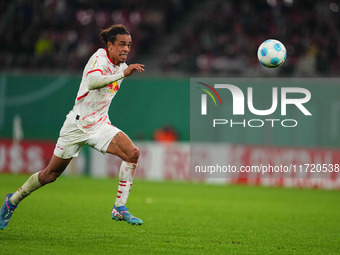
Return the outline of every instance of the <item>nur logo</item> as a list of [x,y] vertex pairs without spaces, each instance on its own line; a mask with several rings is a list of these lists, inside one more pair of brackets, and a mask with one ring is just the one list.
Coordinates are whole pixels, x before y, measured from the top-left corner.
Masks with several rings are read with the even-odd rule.
[[[222,96],[225,96],[225,93],[231,94],[232,98],[232,116],[249,116],[247,111],[256,116],[268,116],[263,119],[258,118],[252,119],[245,118],[240,120],[219,118],[220,119],[213,119],[212,125],[215,127],[220,124],[224,125],[227,124],[231,127],[237,125],[253,127],[261,127],[268,123],[274,128],[276,122],[280,122],[282,127],[294,127],[298,125],[298,121],[295,119],[285,119],[269,118],[269,116],[276,112],[279,108],[281,116],[287,116],[287,110],[288,106],[292,107],[293,106],[305,116],[312,116],[311,112],[306,108],[305,104],[309,102],[311,98],[311,94],[308,89],[297,87],[271,87],[271,104],[269,108],[263,109],[255,108],[254,103],[253,87],[247,87],[247,91],[246,94],[237,86],[230,84],[214,84],[214,87],[202,82],[196,82],[202,85],[206,88],[197,87],[205,93],[201,95],[201,116],[207,116],[207,95],[209,95],[213,101],[216,107],[218,105],[217,98],[222,107],[222,101],[220,96],[215,89],[222,91]],[[214,114],[211,116],[218,116]],[[290,109],[291,112],[294,109]]]
[[[218,89],[225,89],[231,93],[233,100],[233,115],[245,115],[245,100],[247,102],[248,110],[255,115],[263,116],[265,115],[269,115],[275,112],[279,105],[278,94],[278,88],[273,86],[272,91],[272,104],[270,108],[265,110],[260,110],[255,108],[253,102],[253,87],[247,87],[247,95],[246,100],[244,94],[240,88],[234,85],[230,84],[214,84],[214,87]],[[311,95],[310,91],[304,88],[292,87],[282,87],[280,95],[281,99],[281,115],[287,115],[287,105],[294,105],[305,115],[312,115],[306,108],[303,104],[307,103],[311,99]],[[207,115],[207,105],[206,94],[201,94],[201,115]],[[197,82],[211,89],[219,100],[222,106],[222,102],[219,95],[213,87],[207,84],[201,82]],[[211,93],[208,90],[200,88],[205,92],[212,98],[216,106],[217,104],[215,99]],[[298,98],[289,98],[288,95],[293,93],[303,95],[302,97]]]

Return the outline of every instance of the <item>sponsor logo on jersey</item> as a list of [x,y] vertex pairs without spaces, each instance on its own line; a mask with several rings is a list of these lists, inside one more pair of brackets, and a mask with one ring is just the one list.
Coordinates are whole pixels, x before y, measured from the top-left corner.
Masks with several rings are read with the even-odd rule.
[[110,92],[113,93],[117,92],[119,89],[119,87],[117,81],[114,82],[107,86],[108,89],[109,87]]

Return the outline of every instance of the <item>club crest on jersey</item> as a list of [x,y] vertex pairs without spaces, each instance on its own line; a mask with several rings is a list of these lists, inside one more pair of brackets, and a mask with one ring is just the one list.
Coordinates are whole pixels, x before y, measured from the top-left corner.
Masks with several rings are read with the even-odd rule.
[[95,60],[92,65],[91,69],[94,69],[98,67],[98,62],[99,61]]
[[119,89],[119,87],[117,81],[114,82],[107,86],[108,89],[109,87],[110,92],[113,93],[118,91]]

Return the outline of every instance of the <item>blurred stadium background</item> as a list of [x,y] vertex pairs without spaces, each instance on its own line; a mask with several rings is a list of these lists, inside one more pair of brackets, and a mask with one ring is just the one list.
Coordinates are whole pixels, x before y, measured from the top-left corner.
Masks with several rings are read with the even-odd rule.
[[[108,1],[64,0],[28,1],[1,1],[0,38],[0,157],[0,172],[34,172],[43,167],[48,161],[66,115],[73,105],[81,77],[82,70],[88,59],[97,48],[102,46],[98,36],[100,29],[115,23],[122,23],[128,27],[133,36],[133,45],[128,62],[140,62],[146,64],[146,72],[126,79],[110,110],[111,121],[140,145],[143,154],[139,176],[160,179],[188,179],[190,127],[189,77],[266,77],[287,79],[296,78],[300,86],[314,87],[323,100],[313,102],[313,121],[308,121],[309,128],[289,130],[247,129],[236,129],[215,139],[233,145],[243,144],[244,151],[255,151],[265,145],[275,149],[282,149],[288,155],[301,155],[294,150],[300,149],[311,163],[338,163],[339,123],[338,77],[340,73],[340,14],[338,1],[259,0],[255,1],[186,1],[180,0]],[[267,38],[275,38],[284,42],[288,52],[287,60],[282,67],[273,70],[261,66],[256,57],[257,46]],[[103,165],[100,174],[96,163],[115,159],[105,158],[86,148],[79,159],[75,160],[71,172],[88,173],[103,176],[117,174],[116,164],[108,163]],[[281,156],[280,162],[286,164],[305,160],[292,156],[288,160]],[[242,156],[242,164],[252,164],[251,156]],[[277,156],[271,156],[260,162],[277,162]],[[265,100],[266,94],[263,88],[261,100]],[[162,143],[168,140],[176,141],[170,144]],[[332,184],[327,187],[337,187],[339,184]]]
[[287,46],[288,58],[284,66],[276,71],[283,76],[336,76],[340,73],[339,60],[339,2],[334,0],[305,0],[301,1],[287,0],[227,1],[208,1],[204,0],[192,1],[176,0],[110,1],[73,0],[17,1],[3,0],[0,5],[1,17],[0,38],[1,57],[0,61],[2,71],[61,72],[72,72],[79,74],[93,51],[102,46],[98,38],[99,30],[115,23],[124,23],[133,35],[133,47],[129,60],[142,61],[149,67],[147,74],[186,76],[190,74],[197,75],[248,76],[263,75],[264,69],[260,68],[254,54],[261,42],[271,37],[281,40]]

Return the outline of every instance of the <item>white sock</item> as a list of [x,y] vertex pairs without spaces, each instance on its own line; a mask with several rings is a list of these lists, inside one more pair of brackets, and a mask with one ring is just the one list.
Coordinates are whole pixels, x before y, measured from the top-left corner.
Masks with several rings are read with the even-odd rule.
[[127,201],[130,191],[131,191],[132,183],[136,169],[137,165],[136,163],[130,163],[123,161],[120,168],[119,177],[119,182],[116,200],[115,202],[115,206],[117,207],[125,205]]
[[38,176],[40,172],[38,172],[34,174],[30,176],[30,177],[23,185],[23,186],[18,189],[19,190],[15,192],[10,199],[10,202],[14,205],[18,205],[23,199],[29,195],[34,191],[42,186],[39,181],[39,180]]

